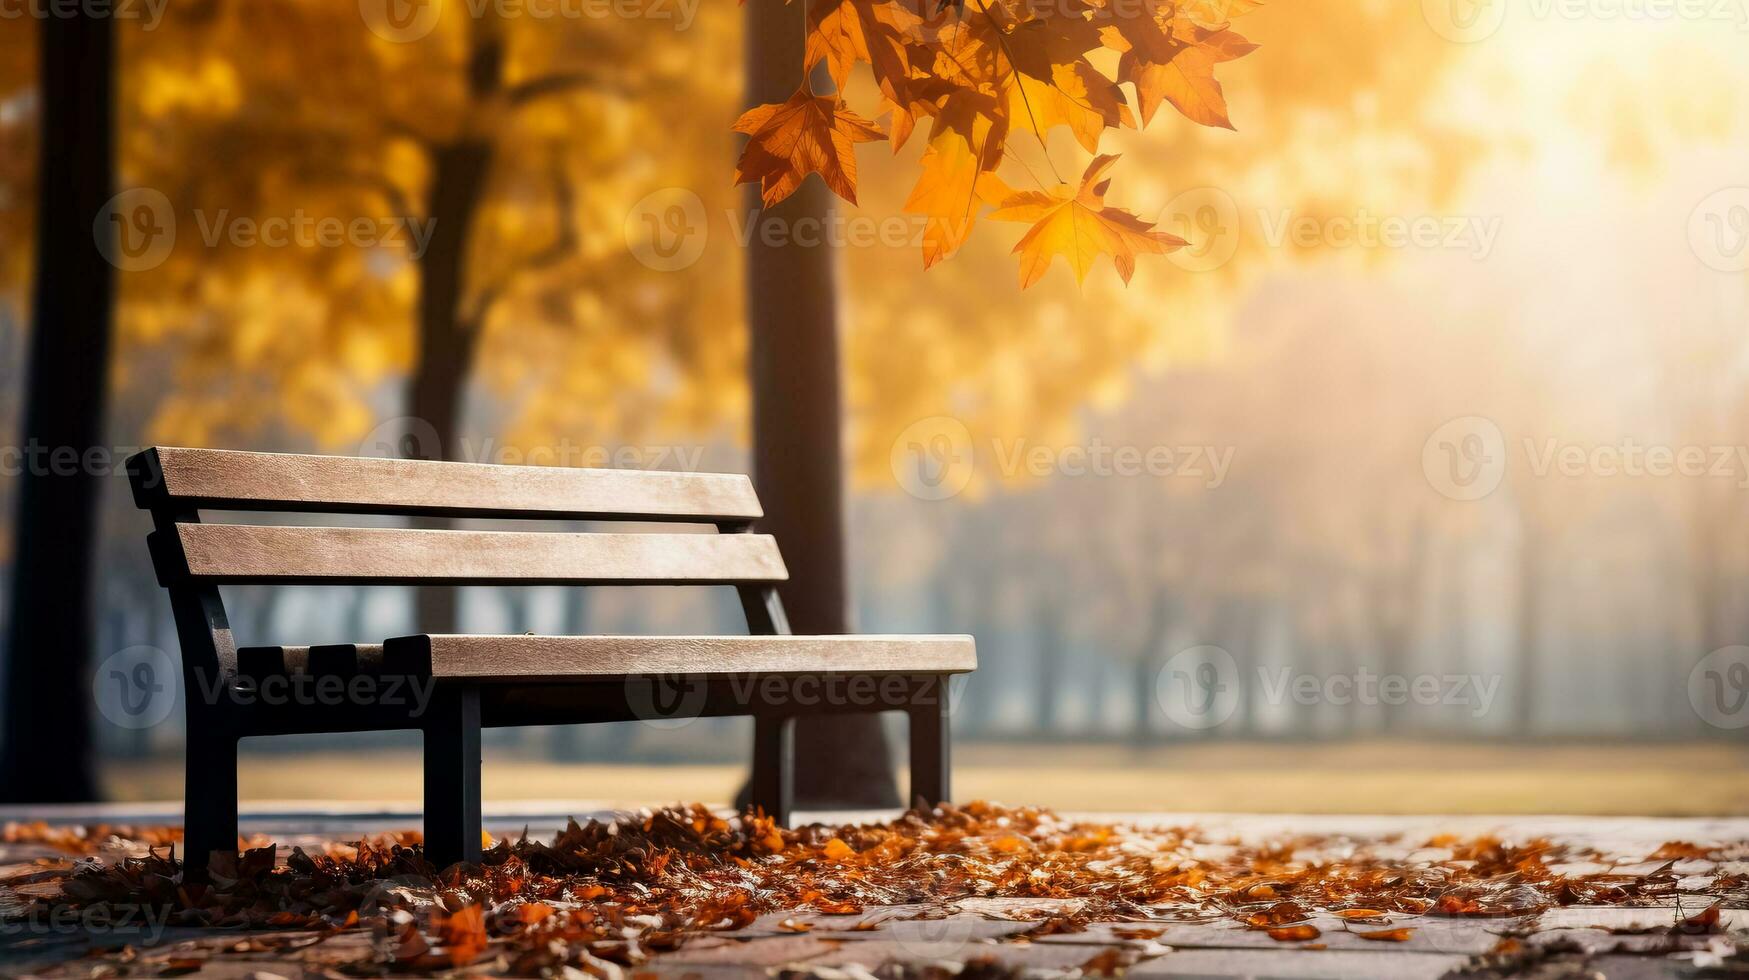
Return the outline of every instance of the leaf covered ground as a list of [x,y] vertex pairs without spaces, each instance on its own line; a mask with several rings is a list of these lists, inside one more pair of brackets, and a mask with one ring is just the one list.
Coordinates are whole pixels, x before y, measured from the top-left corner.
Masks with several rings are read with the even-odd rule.
[[[261,840],[215,866],[208,885],[184,880],[174,828],[7,826],[5,842],[43,845],[64,853],[0,869],[0,915],[22,923],[56,917],[90,926],[137,917],[169,927],[234,930],[193,957],[101,942],[92,950],[101,972],[162,976],[197,968],[213,957],[270,952],[324,975],[354,976],[465,971],[517,975],[618,975],[688,947],[758,934],[842,938],[883,928],[873,912],[899,908],[908,922],[976,915],[1004,923],[985,938],[921,948],[927,958],[976,962],[980,943],[1037,942],[1094,928],[1125,947],[1111,958],[1090,955],[1081,973],[1112,972],[1141,957],[1165,954],[1175,926],[1214,923],[1259,943],[1299,949],[1411,945],[1419,932],[1460,920],[1506,924],[1571,907],[1669,909],[1669,922],[1637,950],[1721,958],[1731,954],[1720,910],[1749,907],[1749,844],[1665,843],[1648,854],[1616,854],[1544,839],[1288,837],[1267,842],[1216,839],[1193,828],[1066,820],[1046,810],[975,803],[907,814],[885,823],[783,829],[759,814],[726,815],[698,804],[570,826],[551,839],[495,840],[480,862],[438,869],[425,860],[417,834],[388,835],[349,844],[286,848]],[[1492,956],[1505,964],[1528,948],[1502,924]]]

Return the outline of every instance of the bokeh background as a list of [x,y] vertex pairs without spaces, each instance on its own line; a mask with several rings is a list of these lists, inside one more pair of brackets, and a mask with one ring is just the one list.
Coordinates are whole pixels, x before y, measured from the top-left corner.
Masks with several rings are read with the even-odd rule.
[[[864,147],[859,205],[839,209],[844,226],[884,231],[839,247],[850,574],[858,628],[975,633],[982,663],[955,712],[960,794],[1081,809],[1749,813],[1749,535],[1749,5],[1646,0],[1279,0],[1243,20],[1260,51],[1221,70],[1236,133],[1171,119],[1110,137],[1126,160],[1119,202],[1193,242],[1173,257],[1146,257],[1126,289],[1106,266],[1079,288],[1062,266],[1024,293],[1016,282],[1013,227],[982,225],[961,254],[926,273],[903,202],[920,148]],[[750,404],[742,274],[749,214],[731,181],[741,89],[743,11],[719,0],[640,6],[636,17],[597,17],[578,6],[450,7],[411,38],[349,0],[163,0],[116,20],[119,185],[175,219],[163,247],[120,257],[108,441],[392,456],[410,427],[406,395],[433,276],[460,283],[447,311],[472,337],[456,411],[460,459],[747,471]],[[744,719],[502,731],[489,735],[486,796],[640,803],[732,797],[751,735]],[[28,327],[37,160],[36,19],[5,16],[0,36],[0,431],[17,434]],[[744,628],[732,593],[472,588],[459,601],[468,631],[703,632]],[[417,739],[388,735],[246,742],[245,799],[418,797]],[[335,642],[415,631],[415,597],[406,589],[230,589],[231,620],[242,642]],[[142,644],[176,651],[169,610],[143,548],[148,524],[115,474],[102,499],[97,657]],[[106,793],[123,800],[180,796],[180,712],[144,729],[116,723],[97,690],[96,735]],[[453,249],[415,237],[432,184],[468,165],[442,150],[484,117],[494,128],[471,223]],[[231,234],[241,221],[361,219],[389,240],[271,244]],[[470,85],[467,62],[482,19],[494,20],[506,84],[486,96]],[[1032,168],[1080,169],[1067,138],[1026,155]],[[1369,676],[1403,681],[1402,704],[1363,694]],[[851,102],[873,106],[872,84],[858,78]],[[0,482],[11,515],[17,465]],[[13,528],[0,527],[8,583]]]

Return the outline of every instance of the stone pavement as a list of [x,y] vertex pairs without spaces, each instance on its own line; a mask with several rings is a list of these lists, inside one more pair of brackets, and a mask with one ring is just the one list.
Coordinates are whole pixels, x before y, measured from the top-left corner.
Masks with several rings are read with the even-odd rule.
[[[764,977],[1052,976],[1127,973],[1135,976],[1257,978],[1416,978],[1525,976],[1625,980],[1656,977],[1749,976],[1749,957],[1733,959],[1739,941],[1749,950],[1749,911],[1724,910],[1717,929],[1680,929],[1684,919],[1705,909],[1708,900],[1680,897],[1721,875],[1749,875],[1749,819],[1407,817],[1077,814],[1091,819],[1201,826],[1214,838],[1265,840],[1300,834],[1422,841],[1439,834],[1491,834],[1517,840],[1541,836],[1593,846],[1600,853],[1645,856],[1670,840],[1725,847],[1720,860],[1682,859],[1673,868],[1682,881],[1675,898],[1656,908],[1560,908],[1537,915],[1486,919],[1393,915],[1388,927],[1414,927],[1404,942],[1370,941],[1360,934],[1382,929],[1319,914],[1316,940],[1286,943],[1230,920],[1096,922],[1083,931],[1039,933],[1052,913],[1074,913],[1074,900],[961,899],[946,916],[940,906],[877,906],[851,916],[802,911],[767,914],[745,929],[702,936],[625,972],[630,976],[696,977],[700,980]],[[200,975],[267,978],[335,975],[320,964],[356,957],[384,938],[357,930],[325,939],[322,957],[307,955],[308,932],[241,932],[141,926],[93,929],[74,921],[18,920],[20,897],[8,887],[45,860],[65,857],[44,844],[0,845],[0,974],[29,976]],[[417,811],[396,807],[341,811],[280,804],[246,810],[243,830],[293,846],[418,825]],[[14,820],[151,825],[177,822],[176,807],[111,805],[73,808],[17,808],[0,812],[0,822]],[[497,834],[551,835],[567,817],[606,816],[586,803],[501,806],[489,810],[487,825]],[[802,815],[837,821],[891,818],[892,813]]]

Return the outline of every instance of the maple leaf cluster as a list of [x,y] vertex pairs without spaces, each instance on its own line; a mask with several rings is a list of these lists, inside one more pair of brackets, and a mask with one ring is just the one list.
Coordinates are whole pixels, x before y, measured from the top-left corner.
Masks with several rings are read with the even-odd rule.
[[[1189,243],[1104,200],[1116,156],[1098,154],[1106,130],[1149,125],[1164,102],[1197,124],[1232,128],[1216,67],[1257,47],[1228,27],[1231,19],[1258,6],[1254,0],[807,0],[803,84],[787,101],[751,108],[734,126],[749,137],[735,174],[739,183],[759,181],[765,207],[783,201],[813,172],[846,201],[856,202],[855,144],[890,139],[896,153],[924,120],[928,130],[919,177],[903,208],[924,218],[923,257],[926,268],[957,251],[986,207],[990,219],[1031,224],[1017,245],[1022,288],[1039,280],[1057,255],[1065,258],[1080,282],[1099,255],[1108,255],[1127,284],[1138,253],[1167,253]],[[1078,183],[1018,193],[996,173],[1018,138],[1036,143],[1048,160],[1047,135],[1064,126],[1094,158]],[[888,121],[886,130],[852,110],[842,95],[851,72],[859,63],[869,65]],[[819,94],[806,79],[823,62],[837,90]],[[1111,76],[1096,66],[1094,58],[1116,67]]]
[[[378,939],[368,960],[326,964],[348,973],[442,972],[495,959],[495,972],[550,975],[568,967],[602,975],[604,964],[636,964],[698,936],[746,929],[763,919],[779,932],[868,931],[883,906],[930,904],[920,917],[940,918],[962,900],[1004,898],[1060,902],[1055,913],[1035,907],[983,914],[1027,923],[1025,937],[1083,930],[1092,921],[1124,921],[1119,938],[1155,939],[1173,922],[1231,921],[1283,943],[1314,944],[1332,927],[1378,942],[1405,942],[1428,917],[1520,917],[1563,905],[1656,906],[1686,895],[1707,907],[1680,927],[1704,937],[1719,932],[1719,906],[1749,903],[1749,877],[1720,869],[1703,888],[1682,881],[1674,867],[1681,860],[1721,860],[1743,851],[1671,842],[1653,854],[1664,863],[1646,872],[1642,855],[1609,855],[1543,840],[1438,837],[1421,844],[1422,858],[1406,860],[1404,843],[1309,836],[1250,846],[1184,829],[1066,821],[1042,809],[975,803],[910,813],[885,823],[784,829],[756,812],[728,818],[696,803],[610,822],[572,823],[551,841],[501,839],[476,863],[434,868],[408,834],[286,855],[270,844],[214,859],[208,884],[191,883],[171,856],[39,864],[31,874],[6,880],[0,898],[77,909],[94,922],[109,908],[164,908],[172,925],[308,929],[252,939],[233,949],[319,959],[319,942],[349,930],[370,930]],[[72,853],[91,853],[96,842],[40,837]],[[29,825],[7,827],[7,840],[36,840]],[[1555,865],[1584,863],[1607,870],[1563,874]],[[830,924],[837,916],[863,916],[839,929]]]

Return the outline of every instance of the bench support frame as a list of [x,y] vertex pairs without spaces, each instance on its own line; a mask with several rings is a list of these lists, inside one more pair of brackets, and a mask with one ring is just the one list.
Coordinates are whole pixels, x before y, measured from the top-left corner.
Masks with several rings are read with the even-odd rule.
[[423,726],[424,794],[424,833],[427,858],[440,867],[459,861],[478,862],[482,852],[481,733],[480,693],[477,687],[438,685]]

